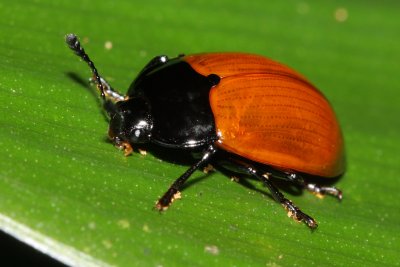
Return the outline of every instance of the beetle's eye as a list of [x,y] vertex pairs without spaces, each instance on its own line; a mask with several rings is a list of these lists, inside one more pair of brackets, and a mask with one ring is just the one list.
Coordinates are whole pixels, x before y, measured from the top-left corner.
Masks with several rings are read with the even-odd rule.
[[145,143],[149,141],[149,138],[151,130],[151,126],[148,122],[144,120],[140,120],[139,122],[133,124],[129,127],[130,129],[126,134],[131,143]]
[[138,138],[140,137],[141,133],[142,132],[138,129],[136,129],[134,133],[135,137]]
[[136,128],[132,129],[131,134],[128,135],[130,140],[130,142],[135,143],[144,143],[148,141],[148,136],[146,133],[146,129],[144,128]]

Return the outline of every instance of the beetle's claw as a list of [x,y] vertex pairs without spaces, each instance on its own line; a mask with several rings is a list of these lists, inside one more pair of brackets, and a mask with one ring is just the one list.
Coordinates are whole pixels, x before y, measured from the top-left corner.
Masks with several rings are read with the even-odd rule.
[[342,191],[338,189],[338,193],[336,197],[337,197],[339,201],[341,201],[343,197],[342,192]]
[[318,225],[315,220],[311,217],[304,213],[298,208],[289,200],[285,199],[282,203],[283,206],[288,213],[288,216],[292,218],[296,221],[300,222],[302,221],[307,224],[308,227],[314,230],[315,229],[319,226]]

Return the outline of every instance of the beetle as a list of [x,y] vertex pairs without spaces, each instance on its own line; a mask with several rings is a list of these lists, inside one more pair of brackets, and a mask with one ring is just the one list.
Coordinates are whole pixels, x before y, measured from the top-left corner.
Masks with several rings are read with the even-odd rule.
[[144,67],[130,86],[126,95],[122,95],[110,86],[105,79],[100,76],[95,66],[86,53],[75,34],[67,34],[66,39],[67,45],[88,64],[93,74],[93,79],[101,95],[105,110],[110,119],[108,134],[115,146],[123,150],[127,156],[132,153],[134,145],[149,143],[166,148],[187,150],[193,153],[196,162],[174,182],[161,198],[156,202],[156,208],[161,211],[166,210],[175,199],[180,197],[180,189],[194,171],[209,164],[247,174],[259,179],[270,191],[273,198],[285,208],[289,216],[313,229],[317,227],[317,222],[284,196],[273,183],[273,178],[288,181],[318,195],[328,194],[342,200],[342,192],[335,187],[325,186],[307,182],[304,177],[313,177],[328,178],[341,176],[345,170],[344,144],[341,130],[333,109],[324,95],[303,76],[287,66],[262,56],[243,53],[209,53],[186,55],[170,58],[164,55],[155,57]]

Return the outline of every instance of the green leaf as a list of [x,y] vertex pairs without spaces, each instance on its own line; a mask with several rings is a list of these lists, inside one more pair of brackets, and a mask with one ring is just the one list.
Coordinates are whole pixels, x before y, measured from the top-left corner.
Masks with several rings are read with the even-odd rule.
[[[398,265],[400,246],[399,233],[400,209],[398,201],[400,162],[400,90],[399,85],[400,39],[397,1],[387,1],[383,4],[372,1],[245,1],[136,1],[52,1],[48,0],[16,1],[5,0],[0,3],[0,184],[0,229],[67,264],[79,266],[101,265],[138,266],[305,266],[337,265],[341,266]],[[86,65],[70,52],[64,43],[64,35],[73,31],[83,40],[85,48],[103,75],[117,88],[124,91],[144,65],[155,55],[220,51],[241,51],[261,54],[288,64],[303,73],[327,95],[338,114],[346,140],[348,171],[335,185],[344,191],[344,199],[341,204],[332,198],[318,199],[307,193],[296,195],[289,191],[284,193],[306,212],[317,219],[320,228],[314,232],[288,218],[281,206],[271,200],[266,189],[254,180],[249,181],[257,190],[243,187],[217,171],[207,176],[198,170],[182,193],[182,199],[175,202],[169,210],[161,215],[153,209],[155,201],[188,166],[189,162],[172,162],[159,155],[156,148],[150,150],[146,157],[138,153],[126,158],[106,140],[107,125],[94,90],[85,83],[90,74]],[[113,48],[105,49],[106,42],[111,42]]]

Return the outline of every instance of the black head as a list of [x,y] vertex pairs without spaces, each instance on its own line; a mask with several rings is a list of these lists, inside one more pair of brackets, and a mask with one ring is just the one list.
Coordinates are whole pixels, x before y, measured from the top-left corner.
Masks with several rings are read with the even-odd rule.
[[153,128],[153,122],[149,105],[145,99],[140,97],[133,97],[126,100],[117,102],[115,105],[115,112],[111,113],[109,132],[109,137],[117,146],[121,144],[127,143],[131,144],[146,143],[150,141],[152,128]]

